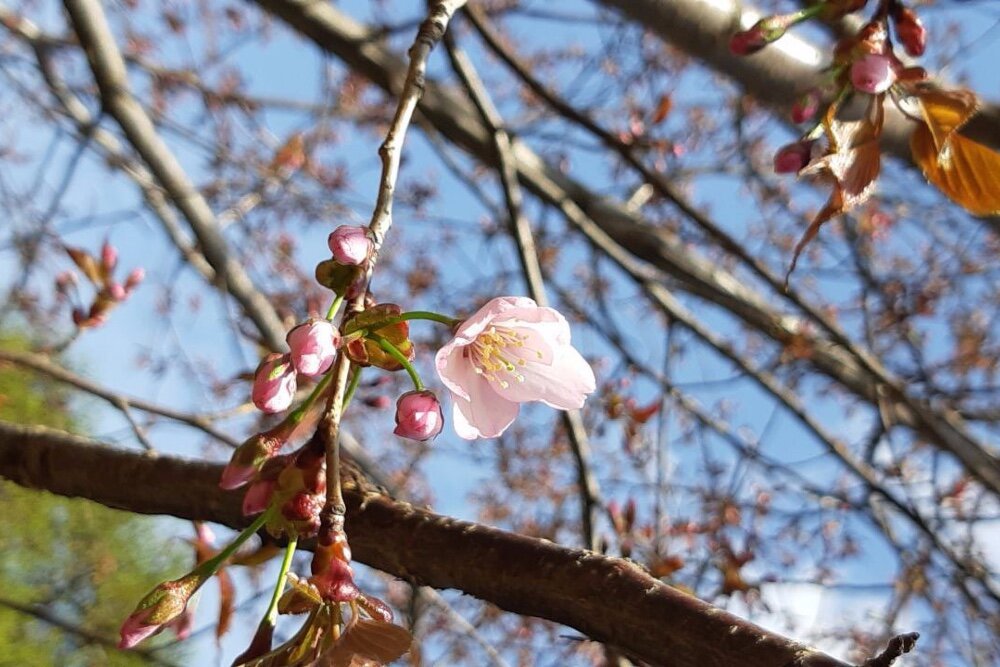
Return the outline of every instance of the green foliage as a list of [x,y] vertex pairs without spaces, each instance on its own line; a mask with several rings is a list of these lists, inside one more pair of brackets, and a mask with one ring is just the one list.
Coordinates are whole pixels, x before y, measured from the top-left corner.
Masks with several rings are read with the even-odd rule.
[[[157,519],[137,517],[83,500],[72,500],[0,482],[0,599],[40,607],[59,619],[101,637],[117,639],[119,624],[155,582],[188,566],[189,552],[161,535]],[[0,667],[94,667],[106,665],[117,667],[151,664],[144,658],[97,644],[0,604]],[[16,423],[41,424],[71,430],[76,421],[67,407],[67,395],[59,386],[19,369],[0,364],[0,419]],[[24,340],[0,336],[0,349],[24,349]],[[159,656],[169,661],[171,654],[163,651]]]

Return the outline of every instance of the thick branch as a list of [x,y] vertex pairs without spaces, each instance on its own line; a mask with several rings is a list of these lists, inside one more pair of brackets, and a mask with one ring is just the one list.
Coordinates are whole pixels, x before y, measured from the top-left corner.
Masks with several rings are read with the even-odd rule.
[[[655,580],[635,565],[625,561],[434,514],[383,495],[351,467],[346,467],[345,490],[352,550],[359,561],[409,581],[438,588],[456,588],[512,612],[545,618],[574,628],[588,636],[652,664],[683,667],[847,667],[846,663],[770,632]],[[168,514],[186,519],[211,521],[234,527],[245,526],[238,493],[219,491],[217,483],[223,466],[169,457],[154,458],[108,447],[88,439],[45,428],[16,426],[0,421],[0,475],[22,486],[44,489],[65,496],[87,498],[111,507],[149,514]]]

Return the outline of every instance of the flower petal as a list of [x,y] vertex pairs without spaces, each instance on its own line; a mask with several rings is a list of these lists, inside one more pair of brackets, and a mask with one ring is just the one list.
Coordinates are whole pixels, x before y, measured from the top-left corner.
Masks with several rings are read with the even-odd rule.
[[591,367],[575,348],[564,346],[556,350],[554,359],[550,365],[529,362],[519,366],[517,370],[523,377],[523,381],[509,383],[507,387],[495,386],[495,392],[506,399],[516,402],[540,401],[551,407],[565,410],[581,408],[587,395],[596,389],[596,381]]
[[456,432],[463,439],[491,438],[496,437],[503,433],[515,419],[519,411],[519,406],[496,393],[485,379],[471,371],[473,378],[466,386],[469,398],[467,399],[457,394],[452,393],[453,409],[453,425]]
[[471,362],[464,357],[465,348],[469,343],[463,343],[454,339],[438,351],[435,357],[435,366],[442,383],[453,393],[469,401],[469,395],[465,387],[469,380],[469,374],[474,372]]

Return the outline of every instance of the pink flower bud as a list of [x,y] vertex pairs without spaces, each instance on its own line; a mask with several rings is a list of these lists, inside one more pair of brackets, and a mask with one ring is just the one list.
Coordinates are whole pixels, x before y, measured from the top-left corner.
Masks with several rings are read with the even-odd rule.
[[252,402],[262,411],[269,414],[283,411],[291,405],[297,386],[296,375],[289,356],[272,353],[265,358],[256,370],[252,391]]
[[108,241],[105,241],[102,246],[101,253],[101,261],[104,269],[108,274],[114,269],[117,264],[118,257],[118,253],[115,247],[111,245]]
[[[123,649],[132,648],[143,640],[161,631],[166,627],[181,618],[191,597],[206,580],[204,576],[191,574],[180,579],[161,583],[141,600],[131,615],[126,619],[121,628],[118,648]],[[183,633],[183,624],[179,630]]]
[[323,573],[313,576],[309,580],[319,591],[323,599],[338,602],[349,602],[357,598],[361,593],[353,579],[353,573],[349,565],[340,559],[331,559],[330,564]]
[[797,124],[803,123],[812,119],[818,111],[821,99],[820,94],[817,90],[811,90],[797,99],[793,105],[791,112],[792,121]]
[[850,74],[853,86],[859,91],[870,94],[881,94],[890,88],[896,79],[896,74],[891,62],[887,56],[876,54],[868,54],[853,63]]
[[244,496],[242,507],[243,516],[251,516],[263,512],[269,505],[275,488],[277,484],[275,480],[264,480],[253,483],[249,486]]
[[777,151],[774,158],[774,171],[777,173],[796,173],[802,169],[809,163],[811,156],[813,141],[801,140],[784,146]]
[[127,276],[125,284],[125,289],[127,293],[132,292],[138,285],[142,283],[145,277],[145,269],[139,267],[132,270]]
[[108,295],[115,301],[119,302],[124,301],[127,295],[126,289],[119,283],[115,282],[111,282],[107,287]]
[[894,17],[897,34],[908,55],[915,57],[923,56],[926,46],[926,30],[922,23],[915,13],[910,8],[902,8]]
[[404,394],[398,399],[395,418],[396,422],[395,435],[419,441],[426,441],[438,435],[443,428],[443,417],[440,403],[433,392],[427,391],[412,391]]
[[326,372],[332,364],[341,341],[340,333],[328,320],[312,319],[294,328],[288,334],[286,339],[289,345],[292,364],[299,373],[308,376],[315,376]]
[[374,248],[374,244],[365,227],[343,225],[337,228],[329,235],[328,244],[334,259],[340,264],[349,265],[362,265],[368,260]]
[[737,32],[731,37],[729,45],[730,50],[734,55],[745,56],[755,53],[761,50],[768,44],[775,41],[784,35],[787,29],[797,19],[795,14],[778,15],[762,18],[749,29]]
[[238,488],[255,477],[264,466],[287,442],[296,424],[279,424],[272,429],[253,435],[241,444],[233,453],[229,462],[223,471],[220,482],[220,488],[228,490]]

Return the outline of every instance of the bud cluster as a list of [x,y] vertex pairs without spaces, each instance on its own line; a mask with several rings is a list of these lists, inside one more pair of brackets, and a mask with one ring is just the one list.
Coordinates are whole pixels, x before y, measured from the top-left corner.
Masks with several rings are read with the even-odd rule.
[[82,249],[66,246],[65,251],[76,266],[92,285],[96,292],[89,305],[84,305],[79,290],[80,279],[74,271],[67,270],[59,274],[55,281],[56,293],[60,299],[69,299],[74,302],[72,317],[74,324],[81,329],[98,327],[106,322],[112,309],[126,300],[145,278],[145,271],[141,267],[133,269],[121,283],[113,276],[118,264],[118,250],[106,239],[97,258]]
[[[796,100],[791,109],[791,120],[798,125],[812,121],[820,111],[824,99],[835,100],[821,122],[797,141],[780,148],[774,156],[775,173],[799,173],[817,156],[815,140],[822,133],[818,131],[833,118],[838,104],[852,92],[874,96],[876,107],[880,108],[886,95],[898,82],[903,87],[926,76],[921,68],[905,67],[893,51],[889,33],[890,21],[903,48],[909,56],[922,56],[926,47],[926,31],[918,16],[900,0],[890,0],[887,4],[883,2],[872,20],[862,26],[856,35],[844,37],[835,46],[826,84],[818,88],[809,90]],[[756,52],[783,36],[790,26],[815,18],[831,21],[862,9],[868,4],[866,0],[821,0],[798,12],[762,18],[750,28],[735,33],[730,40],[730,51],[736,55],[745,56]]]

